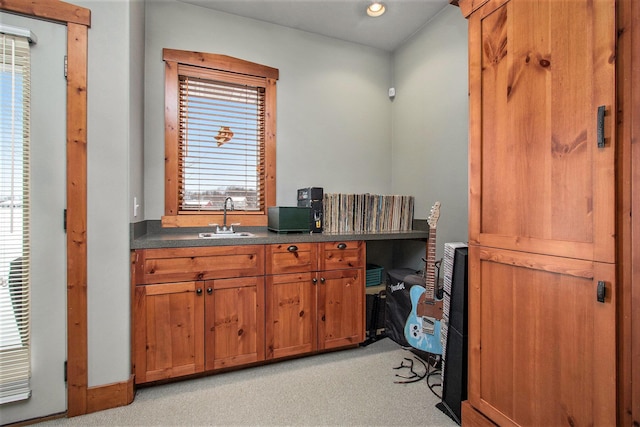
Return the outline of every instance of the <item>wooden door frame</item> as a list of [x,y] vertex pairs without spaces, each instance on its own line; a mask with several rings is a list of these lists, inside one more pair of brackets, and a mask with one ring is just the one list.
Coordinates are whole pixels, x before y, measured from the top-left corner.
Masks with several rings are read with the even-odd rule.
[[631,140],[632,151],[631,158],[631,187],[629,192],[631,196],[631,209],[637,214],[633,217],[630,243],[632,250],[632,258],[631,265],[633,269],[630,284],[632,296],[629,309],[633,316],[630,329],[631,334],[630,343],[632,348],[630,365],[631,369],[632,389],[629,394],[632,404],[631,410],[633,419],[636,424],[640,423],[640,313],[638,309],[640,305],[640,249],[638,245],[640,241],[640,114],[640,83],[637,78],[640,67],[640,56],[637,52],[637,48],[640,44],[640,5],[634,1],[628,0],[632,8],[630,13],[632,40],[629,45],[634,47],[631,60],[633,73],[629,73],[636,78],[630,79],[632,98],[632,107],[629,115],[632,121]]
[[66,101],[66,188],[67,210],[66,222],[67,308],[67,416],[74,416],[127,404],[133,400],[133,377],[124,382],[88,388],[88,331],[87,308],[87,84],[88,30],[91,24],[91,10],[58,0],[0,0],[0,9],[6,12],[48,21],[67,26],[67,78]]

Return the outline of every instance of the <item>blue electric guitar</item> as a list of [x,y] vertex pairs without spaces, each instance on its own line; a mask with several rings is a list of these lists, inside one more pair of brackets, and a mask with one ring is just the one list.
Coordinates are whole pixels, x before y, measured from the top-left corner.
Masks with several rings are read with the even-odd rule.
[[427,243],[426,263],[422,278],[425,284],[424,288],[418,285],[411,286],[410,297],[412,305],[412,309],[407,319],[404,331],[405,337],[409,344],[414,348],[434,354],[441,355],[443,351],[440,336],[441,322],[443,311],[443,301],[435,299],[435,279],[436,225],[439,217],[440,201],[433,205],[428,221],[429,227],[429,235]]

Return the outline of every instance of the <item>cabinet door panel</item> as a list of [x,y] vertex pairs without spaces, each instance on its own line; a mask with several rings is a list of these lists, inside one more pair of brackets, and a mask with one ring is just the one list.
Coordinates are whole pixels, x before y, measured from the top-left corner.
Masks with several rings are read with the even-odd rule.
[[264,360],[264,277],[251,277],[250,278],[222,279],[205,282],[206,294],[205,315],[206,369],[216,369],[244,364]]
[[325,349],[333,348],[360,343],[364,340],[364,322],[365,312],[363,303],[364,299],[364,279],[362,270],[358,269],[326,271],[319,272],[318,295],[318,349]]
[[[470,246],[469,344],[470,358],[469,397],[471,404],[500,425],[509,425],[513,422],[520,425],[615,425],[615,322],[615,273],[613,265]],[[606,282],[605,303],[597,302],[597,281]]]
[[283,357],[312,352],[316,347],[316,286],[312,281],[312,273],[307,273],[267,276],[267,359]]
[[[600,0],[591,2],[531,0],[517,1],[492,0],[470,17],[470,100],[471,104],[470,193],[470,240],[482,245],[609,262],[614,262],[615,206],[614,158],[615,142],[615,12],[613,0]],[[597,146],[597,108],[602,105],[606,107],[604,149]]]
[[201,294],[195,293],[197,289],[202,287],[202,283],[192,282],[139,286],[135,287],[136,307],[135,312],[136,324],[136,383],[165,379],[200,372],[204,369],[203,315],[204,309],[204,300]]

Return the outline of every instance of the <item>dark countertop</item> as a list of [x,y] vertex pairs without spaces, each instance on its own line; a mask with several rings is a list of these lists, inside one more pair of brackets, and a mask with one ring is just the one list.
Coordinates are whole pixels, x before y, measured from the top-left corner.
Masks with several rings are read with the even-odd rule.
[[427,240],[429,234],[427,225],[425,220],[414,220],[414,230],[393,232],[370,233],[296,233],[282,234],[270,231],[265,227],[238,227],[236,231],[241,232],[251,232],[255,236],[247,237],[223,238],[206,239],[197,237],[200,232],[209,232],[214,230],[208,227],[188,228],[162,228],[160,221],[145,221],[131,224],[131,236],[130,249],[137,249],[195,247],[239,245],[264,244],[297,243],[363,240],[367,241],[380,240]]

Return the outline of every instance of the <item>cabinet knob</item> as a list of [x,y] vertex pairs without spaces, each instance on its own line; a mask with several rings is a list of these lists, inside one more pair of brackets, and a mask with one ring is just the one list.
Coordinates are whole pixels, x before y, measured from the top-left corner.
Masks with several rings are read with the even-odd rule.
[[326,281],[327,280],[323,277],[322,278],[321,276],[320,281],[323,285]]
[[202,289],[201,288],[197,288],[196,290],[196,294],[199,295],[203,294],[202,293]]
[[317,284],[318,280],[318,279],[314,277],[313,279],[312,277],[312,282],[315,286]]
[[340,243],[337,245],[337,249],[343,250],[347,248],[347,247],[346,243]]
[[209,287],[207,288],[207,292],[210,296],[211,295],[213,290],[211,289],[213,288]]
[[292,252],[296,252],[298,249],[299,248],[295,245],[290,245],[287,249],[287,251]]

